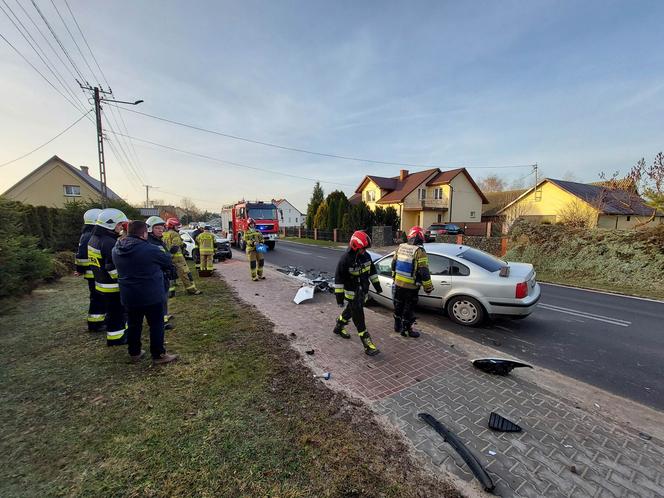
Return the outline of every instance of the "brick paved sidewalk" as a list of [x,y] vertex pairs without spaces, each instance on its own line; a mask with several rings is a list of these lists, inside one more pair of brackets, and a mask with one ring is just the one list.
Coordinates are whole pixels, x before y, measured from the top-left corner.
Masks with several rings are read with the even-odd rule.
[[[331,294],[316,294],[314,299],[297,306],[291,301],[299,286],[298,282],[267,267],[267,281],[250,282],[248,264],[240,257],[216,265],[219,273],[244,301],[257,306],[275,325],[275,331],[291,337],[293,346],[300,351],[315,349],[315,355],[303,355],[304,360],[315,373],[332,372],[328,386],[363,399],[401,431],[433,469],[449,473],[458,482],[469,483],[464,492],[473,493],[479,488],[467,466],[447,443],[416,416],[423,411],[430,413],[459,436],[484,464],[496,484],[496,494],[503,496],[664,497],[664,442],[654,437],[649,440],[642,439],[636,431],[575,406],[574,402],[546,390],[523,378],[518,372],[506,377],[493,376],[474,369],[466,355],[442,340],[441,332],[425,326],[419,339],[405,339],[393,333],[391,315],[367,310],[367,327],[382,353],[374,358],[367,357],[354,330],[352,340],[343,340],[331,332],[339,311]],[[523,433],[496,433],[486,428],[490,411],[496,411],[522,426]]]

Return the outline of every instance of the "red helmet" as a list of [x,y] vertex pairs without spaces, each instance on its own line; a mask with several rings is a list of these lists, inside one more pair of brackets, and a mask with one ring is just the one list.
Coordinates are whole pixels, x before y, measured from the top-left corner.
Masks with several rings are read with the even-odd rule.
[[254,219],[250,217],[250,218],[247,219],[248,226],[249,225],[253,225],[251,224],[255,225],[256,223]]
[[407,238],[409,241],[413,239],[415,244],[420,244],[424,243],[425,239],[425,235],[423,229],[419,226],[415,226],[410,229]]
[[181,224],[179,219],[175,217],[171,217],[166,220],[166,224],[165,225],[167,229],[173,229],[178,228],[182,225]]
[[128,230],[128,227],[129,221],[124,221],[126,222],[121,222],[122,229],[126,234]]
[[349,246],[351,250],[356,251],[360,249],[366,249],[371,247],[371,240],[369,236],[363,231],[358,230],[353,233],[350,239]]

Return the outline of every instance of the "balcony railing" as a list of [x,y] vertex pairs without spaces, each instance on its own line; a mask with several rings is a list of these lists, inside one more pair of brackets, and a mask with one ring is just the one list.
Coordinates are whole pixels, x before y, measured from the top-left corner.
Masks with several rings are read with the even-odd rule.
[[445,198],[446,199],[435,199],[413,200],[406,200],[404,203],[404,209],[449,209],[449,199]]

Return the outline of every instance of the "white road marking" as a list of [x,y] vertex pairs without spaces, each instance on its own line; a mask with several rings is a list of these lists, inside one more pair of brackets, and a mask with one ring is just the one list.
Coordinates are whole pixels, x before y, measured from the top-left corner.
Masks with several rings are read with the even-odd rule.
[[593,314],[577,310],[540,303],[539,306],[545,309],[582,318],[590,319],[619,326],[627,327],[631,326],[631,322],[606,316]]
[[627,295],[611,292],[592,289],[588,289],[584,288],[552,283],[548,282],[537,282],[541,285],[546,285],[565,288],[594,293],[626,298],[657,303],[664,304],[664,300],[661,300]]
[[289,247],[283,246],[281,246],[281,250],[285,250],[291,252],[304,255],[311,255],[311,253],[310,252],[300,251]]

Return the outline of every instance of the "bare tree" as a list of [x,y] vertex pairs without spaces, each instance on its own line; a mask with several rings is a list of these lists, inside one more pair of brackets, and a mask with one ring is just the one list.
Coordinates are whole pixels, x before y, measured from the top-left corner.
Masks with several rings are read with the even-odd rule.
[[479,180],[478,185],[483,192],[500,192],[506,190],[506,182],[495,174],[491,174],[491,175]]
[[562,208],[557,212],[556,221],[563,225],[575,228],[593,228],[596,224],[599,210],[592,206],[588,205],[582,201],[575,199]]
[[627,176],[634,182],[637,192],[641,192],[646,201],[646,204],[653,210],[649,218],[646,223],[653,221],[658,212],[664,212],[664,152],[658,152],[651,166],[647,166],[644,158],[640,159],[632,168]]
[[190,223],[195,220],[199,219],[201,217],[201,213],[191,198],[185,197],[181,199],[181,208],[185,213],[186,220],[180,220],[184,223]]

